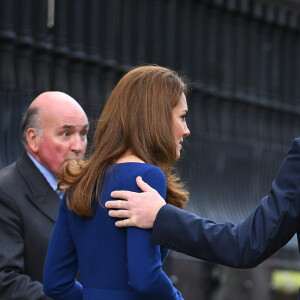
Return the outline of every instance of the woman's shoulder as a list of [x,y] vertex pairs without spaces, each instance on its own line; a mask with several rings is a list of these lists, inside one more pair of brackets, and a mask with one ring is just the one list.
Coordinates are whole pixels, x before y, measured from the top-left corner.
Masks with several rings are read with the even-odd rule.
[[139,173],[138,176],[141,176],[145,182],[151,186],[153,188],[157,190],[163,188],[164,191],[166,187],[166,178],[163,172],[159,167],[153,165],[147,164],[143,164],[145,165]]
[[111,190],[123,190],[140,191],[136,183],[136,177],[141,176],[145,182],[165,196],[166,190],[167,185],[165,176],[161,169],[153,165],[145,163],[127,162],[125,163],[120,163],[112,165],[108,168],[105,179],[104,187],[110,194]]
[[131,163],[126,163],[122,166],[124,170],[133,172],[138,173],[141,175],[139,176],[146,175],[150,175],[163,176],[164,178],[164,174],[163,172],[159,167],[146,163],[137,163],[133,162]]
[[146,174],[157,174],[155,175],[160,176],[165,177],[165,176],[162,170],[158,167],[150,164],[144,163],[143,169],[143,173]]
[[116,164],[115,167],[119,169],[118,170],[117,172],[120,176],[122,174],[127,177],[131,177],[136,178],[137,176],[141,176],[142,177],[144,181],[150,182],[150,183],[154,181],[157,182],[165,183],[166,179],[164,174],[162,170],[158,167],[147,163],[142,163],[130,162],[128,163],[124,163]]

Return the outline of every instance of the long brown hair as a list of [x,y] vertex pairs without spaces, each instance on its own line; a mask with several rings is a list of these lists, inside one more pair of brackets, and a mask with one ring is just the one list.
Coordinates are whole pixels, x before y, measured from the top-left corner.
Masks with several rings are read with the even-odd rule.
[[182,93],[186,93],[186,86],[178,74],[169,69],[158,66],[141,66],[133,69],[123,76],[110,95],[99,118],[97,128],[94,136],[91,157],[85,161],[70,161],[64,168],[60,176],[60,187],[67,190],[67,207],[80,216],[90,216],[94,215],[92,207],[93,202],[101,193],[103,180],[107,167],[112,164],[129,149],[144,162],[157,166],[164,172],[167,182],[167,191],[166,202],[182,208],[188,200],[188,193],[179,179],[178,175],[173,172],[173,166],[176,159],[176,147],[172,125],[172,110],[177,104]]

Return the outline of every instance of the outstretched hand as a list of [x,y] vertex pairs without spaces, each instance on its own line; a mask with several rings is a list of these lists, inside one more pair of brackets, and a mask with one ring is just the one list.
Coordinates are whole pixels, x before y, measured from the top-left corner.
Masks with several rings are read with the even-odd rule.
[[157,191],[144,182],[139,175],[136,180],[138,186],[144,192],[140,193],[135,192],[120,190],[122,191],[114,191],[111,193],[111,197],[124,200],[112,200],[105,203],[106,208],[113,209],[117,210],[109,210],[109,216],[123,219],[116,222],[115,225],[119,227],[123,227],[134,226],[146,229],[152,228],[157,214],[161,207],[166,204],[165,200],[163,199]]

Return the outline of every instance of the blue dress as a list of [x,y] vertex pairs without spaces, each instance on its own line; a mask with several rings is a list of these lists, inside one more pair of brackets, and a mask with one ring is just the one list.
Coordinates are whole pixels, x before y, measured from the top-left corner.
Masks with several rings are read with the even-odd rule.
[[[58,217],[49,246],[45,263],[43,284],[45,293],[54,299],[69,299],[74,300],[78,299],[125,300],[142,300],[149,299],[154,300],[183,299],[180,292],[176,289],[162,269],[162,264],[168,253],[167,249],[150,242],[151,230],[146,230],[133,227],[125,228],[117,228],[114,224],[116,220],[108,216],[108,210],[104,208],[104,203],[111,199],[110,194],[112,190],[128,190],[140,192],[136,184],[136,176],[142,176],[144,181],[157,190],[162,197],[166,198],[166,180],[162,171],[155,166],[143,163],[120,163],[108,167],[105,177],[101,199],[101,203],[96,202],[96,211],[94,217],[80,217],[67,208],[65,198],[63,198],[60,208]],[[79,271],[81,284],[75,279]]]

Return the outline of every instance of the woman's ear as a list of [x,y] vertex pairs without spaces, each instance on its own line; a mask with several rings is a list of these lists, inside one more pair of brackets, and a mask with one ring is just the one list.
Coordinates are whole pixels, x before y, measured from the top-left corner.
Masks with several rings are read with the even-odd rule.
[[31,152],[36,153],[38,152],[39,146],[40,135],[37,133],[36,129],[33,128],[29,128],[26,133],[27,144],[28,150],[31,150]]

